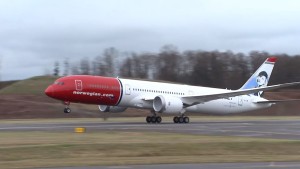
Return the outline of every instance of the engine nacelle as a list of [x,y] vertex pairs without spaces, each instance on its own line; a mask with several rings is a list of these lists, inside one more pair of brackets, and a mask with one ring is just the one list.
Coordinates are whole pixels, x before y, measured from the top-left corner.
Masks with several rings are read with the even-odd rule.
[[153,105],[154,111],[162,113],[171,113],[169,114],[175,113],[179,113],[183,111],[183,104],[181,100],[179,98],[167,96],[158,96],[154,98]]
[[98,106],[100,111],[102,112],[106,112],[117,113],[123,112],[128,108],[124,107],[112,106],[102,105],[100,105]]

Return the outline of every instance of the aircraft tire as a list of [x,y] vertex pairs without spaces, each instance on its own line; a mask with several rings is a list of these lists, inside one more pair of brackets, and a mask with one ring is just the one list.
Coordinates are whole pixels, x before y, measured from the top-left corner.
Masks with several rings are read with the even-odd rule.
[[151,118],[151,122],[154,123],[156,123],[156,116],[152,116]]
[[69,108],[65,108],[64,111],[64,113],[68,113],[66,114],[71,113],[71,109]]
[[173,119],[174,124],[175,123],[178,123],[179,121],[179,119],[176,115]]
[[185,117],[183,118],[184,122],[185,123],[189,123],[189,117]]
[[151,123],[152,119],[151,120],[151,116],[147,116],[146,119],[146,120],[147,123]]
[[158,117],[157,115],[156,120],[157,123],[161,123],[162,119],[159,115]]
[[179,117],[179,123],[184,123],[184,118],[183,117]]

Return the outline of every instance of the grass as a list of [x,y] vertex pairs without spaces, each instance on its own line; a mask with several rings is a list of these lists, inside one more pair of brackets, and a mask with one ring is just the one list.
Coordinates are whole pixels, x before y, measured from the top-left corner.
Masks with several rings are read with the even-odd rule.
[[16,82],[8,86],[3,88],[0,90],[0,94],[18,94],[43,95],[44,93],[44,91],[48,85],[52,84],[57,77],[47,76],[37,76],[39,77],[35,77],[28,79]]
[[189,163],[212,162],[241,162],[264,161],[300,161],[300,141],[236,137],[210,136],[206,136],[183,134],[177,134],[150,132],[89,132],[80,134],[76,133],[60,132],[0,132],[0,168],[23,168],[44,167],[67,166],[111,165],[138,164],[169,163]]
[[13,81],[0,81],[0,91],[3,87],[4,88],[18,81],[15,81],[17,80]]

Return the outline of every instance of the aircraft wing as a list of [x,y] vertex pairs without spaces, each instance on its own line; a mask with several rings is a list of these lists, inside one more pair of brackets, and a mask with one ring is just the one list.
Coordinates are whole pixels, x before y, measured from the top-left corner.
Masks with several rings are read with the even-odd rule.
[[257,88],[248,89],[238,90],[232,90],[234,91],[229,90],[225,92],[221,93],[216,93],[204,95],[198,95],[181,97],[181,99],[185,105],[187,107],[202,103],[214,100],[219,99],[244,95],[256,93],[262,91],[267,91],[282,88],[291,86],[300,85],[300,82],[294,82],[290,83],[278,84],[276,85],[268,86]]
[[272,100],[258,101],[253,103],[261,104],[268,103],[272,103],[287,102],[296,101],[300,101],[300,99],[289,99],[285,100]]

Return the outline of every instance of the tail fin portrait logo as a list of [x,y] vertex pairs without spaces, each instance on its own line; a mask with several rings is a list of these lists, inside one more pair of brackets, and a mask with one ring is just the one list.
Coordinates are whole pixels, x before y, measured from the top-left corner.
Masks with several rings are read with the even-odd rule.
[[[256,88],[267,86],[268,82],[268,75],[265,71],[261,71],[263,72],[260,72],[256,78],[256,84],[257,82]],[[263,95],[263,91],[253,94],[257,96],[261,96]]]

